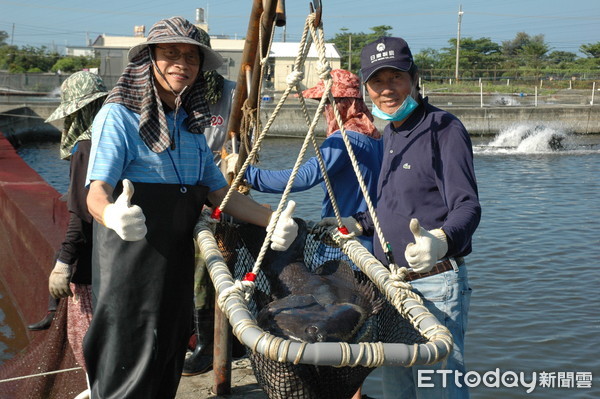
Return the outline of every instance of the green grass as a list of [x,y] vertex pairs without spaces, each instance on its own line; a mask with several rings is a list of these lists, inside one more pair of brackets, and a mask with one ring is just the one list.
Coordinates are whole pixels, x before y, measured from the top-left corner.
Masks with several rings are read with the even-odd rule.
[[[569,90],[577,91],[581,90],[591,92],[593,87],[593,81],[589,80],[576,80],[572,81],[566,80],[548,80],[508,81],[504,79],[493,82],[483,80],[483,89],[484,93],[523,93],[534,94],[536,86],[539,95],[551,95],[564,90]],[[454,83],[422,80],[421,83],[427,93],[480,93],[479,80],[467,80]],[[597,82],[596,89],[600,89],[600,82]]]
[[[448,84],[444,84],[429,82],[422,82],[423,87],[427,93],[480,93],[480,85],[471,83]],[[535,86],[531,85],[516,85],[496,84],[483,84],[483,93],[499,93],[503,94],[518,93],[524,93],[531,94],[535,93]],[[550,95],[556,93],[563,89],[557,88],[538,88],[538,95]]]

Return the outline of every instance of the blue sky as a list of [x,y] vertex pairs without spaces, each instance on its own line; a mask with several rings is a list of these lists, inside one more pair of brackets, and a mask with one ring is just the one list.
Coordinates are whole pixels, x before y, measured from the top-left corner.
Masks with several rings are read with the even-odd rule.
[[[426,48],[440,49],[448,46],[448,39],[456,37],[458,28],[458,9],[461,4],[464,13],[461,26],[461,36],[474,38],[487,37],[498,43],[513,39],[517,32],[523,31],[531,35],[543,34],[552,50],[578,52],[581,44],[600,42],[600,0],[576,0],[566,1],[544,0],[464,0],[460,1],[436,0],[364,0],[360,1],[322,0],[325,37],[330,38],[345,28],[350,32],[370,32],[370,28],[379,25],[389,25],[393,27],[392,35],[405,37],[415,54]],[[209,26],[209,33],[213,35],[224,34],[239,38],[244,37],[253,0],[172,1],[158,0],[107,0],[84,2],[80,0],[28,0],[8,1],[0,0],[0,29],[10,34],[8,42],[17,45],[46,46],[60,51],[65,45],[78,46],[85,45],[87,37],[92,40],[102,33],[113,35],[132,35],[134,25],[146,25],[146,31],[157,21],[163,18],[178,15],[194,21],[196,8],[205,8]],[[287,22],[285,33],[288,41],[299,41],[309,8],[309,0],[286,0]],[[282,40],[285,29],[277,27],[274,40]]]

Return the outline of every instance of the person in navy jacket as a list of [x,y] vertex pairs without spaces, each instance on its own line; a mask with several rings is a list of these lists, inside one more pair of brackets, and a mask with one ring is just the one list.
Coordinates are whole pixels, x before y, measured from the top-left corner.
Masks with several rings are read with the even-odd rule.
[[[382,37],[364,46],[361,55],[361,72],[363,82],[373,103],[372,114],[389,122],[383,132],[384,154],[378,181],[376,215],[386,241],[383,245],[375,238],[374,255],[386,266],[393,260],[397,266],[409,268],[408,280],[432,314],[451,331],[455,346],[446,361],[435,364],[408,368],[387,366],[382,368],[384,398],[469,398],[469,392],[461,377],[465,372],[463,353],[471,289],[468,282],[467,269],[464,259],[472,251],[472,237],[480,221],[481,211],[473,162],[473,152],[469,135],[462,123],[453,115],[430,104],[419,93],[418,69],[414,62],[409,46],[402,38]],[[342,222],[355,234],[373,235],[373,218],[368,212],[360,212]],[[419,377],[423,371],[443,368],[451,375],[433,372],[427,373],[429,387],[419,387]],[[335,224],[330,220],[323,220],[323,224]]]

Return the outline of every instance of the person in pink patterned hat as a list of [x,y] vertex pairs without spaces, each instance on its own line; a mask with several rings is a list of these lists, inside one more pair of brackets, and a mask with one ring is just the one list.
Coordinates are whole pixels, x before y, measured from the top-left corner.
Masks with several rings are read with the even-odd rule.
[[[345,131],[349,138],[372,202],[376,200],[376,189],[382,157],[382,142],[379,132],[373,122],[374,118],[363,100],[360,89],[360,79],[352,72],[341,69],[333,69],[331,73],[333,84],[331,92],[342,120]],[[344,144],[341,131],[334,114],[333,104],[327,103],[324,110],[327,126],[326,139],[319,148],[342,217],[353,215],[358,212],[366,210],[367,206],[353,169],[349,155]],[[310,189],[320,183],[325,193],[322,204],[321,218],[333,217],[334,213],[331,199],[328,195],[323,176],[316,156],[311,158],[301,166],[291,191],[297,192]],[[258,168],[250,165],[245,174],[246,181],[257,191],[269,193],[282,193],[291,175],[292,169],[273,171]],[[302,92],[304,98],[320,100],[324,93],[324,82],[320,81],[317,85]],[[372,237],[360,237],[361,243],[372,252]]]

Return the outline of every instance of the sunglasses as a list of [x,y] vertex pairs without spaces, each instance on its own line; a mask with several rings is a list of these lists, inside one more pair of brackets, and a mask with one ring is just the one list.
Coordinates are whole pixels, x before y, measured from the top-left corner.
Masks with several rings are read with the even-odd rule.
[[200,65],[202,59],[199,51],[188,53],[183,53],[176,47],[163,47],[157,45],[154,46],[162,50],[162,55],[166,58],[172,61],[177,61],[183,56],[186,62],[190,65]]

